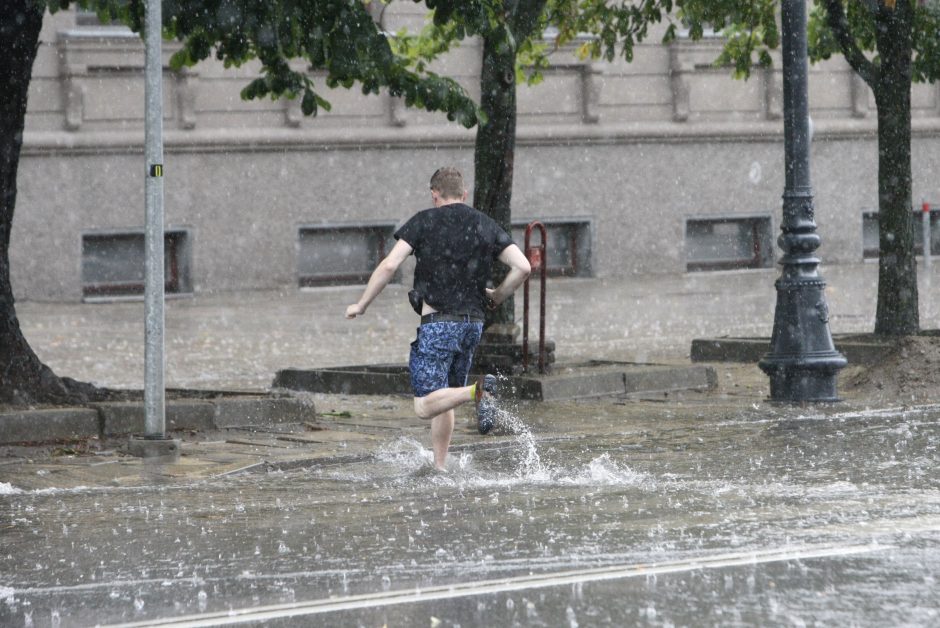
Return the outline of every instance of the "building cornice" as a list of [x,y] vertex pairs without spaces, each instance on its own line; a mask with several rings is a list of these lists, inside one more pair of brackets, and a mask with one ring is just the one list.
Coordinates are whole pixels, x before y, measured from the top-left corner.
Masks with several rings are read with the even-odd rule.
[[[347,128],[270,128],[167,130],[164,134],[165,150],[177,153],[205,153],[239,151],[247,152],[435,148],[449,147],[462,148],[473,147],[476,130],[443,125],[351,129]],[[755,142],[777,142],[782,140],[782,120],[751,122],[653,122],[589,125],[530,125],[518,127],[517,146],[549,146],[642,144],[648,143]],[[143,131],[72,132],[64,131],[25,131],[23,155],[136,153],[143,150]],[[875,120],[823,119],[814,122],[816,140],[876,139],[877,128]],[[940,118],[923,118],[911,121],[913,138],[940,137]]]

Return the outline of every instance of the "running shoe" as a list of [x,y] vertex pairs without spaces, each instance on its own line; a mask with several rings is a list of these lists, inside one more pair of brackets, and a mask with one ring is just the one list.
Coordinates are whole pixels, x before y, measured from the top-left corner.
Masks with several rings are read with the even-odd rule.
[[486,374],[478,379],[476,393],[476,407],[479,433],[484,435],[491,431],[495,423],[497,411],[495,400],[497,384],[496,376],[490,374]]

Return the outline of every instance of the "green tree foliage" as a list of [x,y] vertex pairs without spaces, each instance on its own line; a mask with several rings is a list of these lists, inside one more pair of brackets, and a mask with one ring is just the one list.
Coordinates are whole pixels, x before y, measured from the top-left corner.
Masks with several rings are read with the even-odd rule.
[[[171,60],[176,69],[214,56],[230,67],[253,61],[260,63],[261,75],[242,90],[243,98],[301,98],[301,108],[308,116],[330,107],[309,71],[325,72],[326,87],[361,85],[364,93],[377,93],[381,88],[403,99],[410,106],[445,112],[447,116],[469,128],[477,122],[477,106],[454,80],[424,71],[415,71],[404,58],[393,52],[385,33],[381,32],[361,0],[163,0],[162,7],[164,37],[182,41],[182,48]],[[9,0],[4,6],[4,16],[0,23],[0,95],[0,223],[0,403],[79,402],[106,394],[92,386],[57,376],[39,360],[21,332],[14,305],[9,262],[9,245],[16,199],[16,180],[26,114],[28,90],[45,10],[60,11],[73,4],[96,11],[102,20],[123,22],[137,32],[143,31],[145,0]]]
[[[260,62],[262,76],[250,82],[241,92],[244,99],[302,97],[302,110],[305,115],[316,115],[319,108],[330,110],[330,104],[322,95],[309,72],[297,70],[292,61],[303,60],[310,70],[326,71],[325,86],[350,88],[358,82],[364,94],[377,94],[382,89],[405,100],[407,106],[445,112],[450,120],[455,120],[469,128],[476,124],[476,105],[456,82],[421,68],[418,72],[410,68],[407,60],[393,52],[386,34],[380,31],[367,9],[367,3],[356,0],[162,0],[164,38],[179,40],[184,46],[170,60],[174,70],[193,65],[212,56],[231,68],[255,60]],[[137,33],[143,30],[144,0],[77,0],[79,6],[95,9],[102,20],[125,22]],[[50,10],[66,5],[67,1],[52,1]]]

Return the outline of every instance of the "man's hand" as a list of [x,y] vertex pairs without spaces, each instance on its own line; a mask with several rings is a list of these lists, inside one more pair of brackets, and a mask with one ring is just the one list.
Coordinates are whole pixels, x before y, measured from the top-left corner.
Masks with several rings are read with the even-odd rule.
[[500,304],[502,300],[497,300],[496,289],[487,288],[485,289],[486,297],[486,303],[487,307],[491,310],[495,310]]
[[353,319],[364,314],[367,308],[392,279],[403,261],[414,250],[405,240],[399,239],[392,250],[377,266],[371,275],[366,287],[359,301],[355,304],[348,306],[345,315],[347,319]]

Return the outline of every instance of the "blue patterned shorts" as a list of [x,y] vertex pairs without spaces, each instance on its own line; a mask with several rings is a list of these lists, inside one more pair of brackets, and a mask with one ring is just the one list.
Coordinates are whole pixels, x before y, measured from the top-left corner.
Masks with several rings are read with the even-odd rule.
[[417,338],[411,345],[409,364],[411,382],[415,397],[423,397],[430,393],[443,388],[465,386],[470,369],[474,352],[481,338],[483,327],[482,323],[465,322],[435,322],[419,326],[417,333]]

